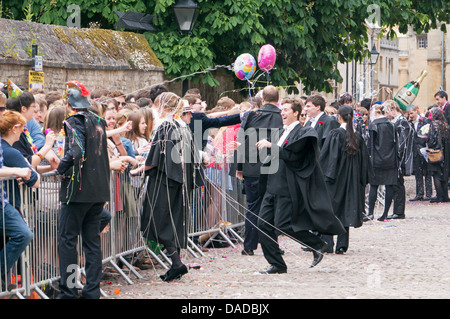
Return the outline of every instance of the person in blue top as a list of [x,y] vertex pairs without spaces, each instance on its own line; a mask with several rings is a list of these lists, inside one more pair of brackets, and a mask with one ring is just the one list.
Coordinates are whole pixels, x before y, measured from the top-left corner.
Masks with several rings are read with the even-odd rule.
[[[1,238],[8,238],[7,242],[1,245],[0,256],[0,267],[1,275],[0,280],[2,284],[1,291],[13,289],[7,286],[8,274],[11,268],[31,241],[33,237],[33,233],[27,225],[22,216],[19,210],[20,196],[19,192],[10,191],[9,198],[6,189],[6,182],[1,182],[0,187],[2,205],[0,205],[0,228]],[[14,189],[17,189],[19,183],[24,183],[29,187],[38,188],[40,181],[39,176],[31,167],[20,152],[11,146],[14,142],[18,140],[25,124],[25,119],[19,113],[12,111],[2,111],[0,125],[1,142],[0,153],[0,177],[16,176],[18,180],[14,180]]]

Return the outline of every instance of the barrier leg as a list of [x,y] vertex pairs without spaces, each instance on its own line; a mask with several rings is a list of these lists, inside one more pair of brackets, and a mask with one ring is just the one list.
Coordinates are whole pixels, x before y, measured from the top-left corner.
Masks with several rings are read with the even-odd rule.
[[[164,268],[167,270],[169,269],[165,263],[152,251],[148,248],[146,248],[147,252]],[[167,259],[167,255],[166,257],[162,252],[160,253],[164,255],[163,256]],[[168,260],[168,261],[170,265],[170,260]]]
[[233,236],[242,243],[244,242],[244,241],[231,227],[228,227],[227,230],[231,233],[232,233]]
[[205,255],[199,247],[189,238],[188,239],[188,243],[191,244],[191,245],[200,255],[204,257]]
[[126,267],[130,269],[130,270],[138,279],[142,279],[143,277],[136,271],[132,265],[127,262],[125,258],[121,255],[119,255],[119,258]]

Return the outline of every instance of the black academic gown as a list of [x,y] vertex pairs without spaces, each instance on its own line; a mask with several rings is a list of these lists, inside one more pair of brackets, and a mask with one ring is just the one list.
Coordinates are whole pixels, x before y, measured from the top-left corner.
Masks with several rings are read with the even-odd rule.
[[[193,188],[193,179],[194,165],[199,161],[194,157],[195,147],[191,138],[181,133],[182,128],[189,131],[189,127],[183,128],[175,121],[165,121],[160,125],[155,134],[145,165],[153,167],[145,172],[149,177],[141,218],[141,229],[144,237],[167,247],[187,248],[187,233],[189,205],[189,195]],[[183,138],[186,143],[182,142]]]
[[[314,127],[317,133],[318,137],[318,144],[320,149],[323,145],[325,140],[328,136],[332,130],[338,128],[340,125],[336,118],[330,116],[325,113],[323,113],[319,118],[316,123]],[[310,125],[312,123],[308,122],[306,126]]]
[[394,125],[385,117],[384,117],[373,120],[369,125],[369,134],[368,149],[373,169],[373,173],[369,181],[370,185],[396,185],[398,181],[399,165],[397,135]]
[[[284,163],[278,167],[285,167],[286,181],[279,181],[286,186],[286,195],[290,196],[293,207],[290,226],[294,232],[307,231],[316,231],[322,234],[336,235],[345,233],[345,229],[334,213],[330,197],[327,190],[323,174],[318,162],[319,152],[317,131],[310,127],[304,127],[297,125],[288,135],[282,147],[275,145],[272,146],[272,153],[264,162],[264,166],[274,165],[272,161],[280,160]],[[260,178],[260,189],[263,193],[266,189],[268,175],[262,174]]]
[[64,156],[61,160],[57,170],[62,177],[60,195],[60,201],[67,203],[73,202],[84,203],[93,203],[110,201],[110,176],[109,161],[107,149],[106,127],[106,123],[103,119],[88,111],[84,112],[79,112],[71,116],[64,121],[65,141],[65,151]]
[[349,156],[346,150],[346,129],[340,128],[332,131],[326,140],[321,150],[319,161],[324,174],[325,180],[332,202],[335,214],[345,227],[352,227],[356,228],[362,226],[363,222],[363,214],[365,211],[365,188],[369,181],[369,176],[371,169],[368,151],[361,134],[356,133],[358,144],[358,154]]

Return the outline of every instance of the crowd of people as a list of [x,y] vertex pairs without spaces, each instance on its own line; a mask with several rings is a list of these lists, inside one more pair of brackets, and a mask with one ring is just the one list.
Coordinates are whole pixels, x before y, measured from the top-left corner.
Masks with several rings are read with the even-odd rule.
[[[33,188],[39,187],[41,173],[54,171],[61,179],[58,243],[60,270],[60,298],[99,298],[102,271],[100,233],[112,216],[104,204],[110,200],[110,170],[128,174],[132,177],[142,174],[149,177],[140,217],[142,234],[146,242],[162,245],[171,261],[171,268],[159,278],[167,282],[181,277],[189,271],[180,258],[180,250],[187,247],[187,223],[192,207],[189,202],[195,189],[215,182],[213,171],[226,168],[229,176],[241,180],[246,199],[243,254],[250,257],[260,244],[269,267],[263,274],[282,273],[287,271],[278,242],[278,235],[288,235],[303,245],[303,249],[313,253],[312,268],[321,261],[325,252],[343,254],[349,247],[349,229],[363,226],[364,221],[372,220],[379,186],[386,186],[384,212],[376,220],[405,219],[406,194],[403,177],[415,175],[416,193],[412,201],[448,202],[449,140],[450,108],[446,92],[440,90],[435,96],[436,104],[423,111],[416,104],[403,111],[394,100],[378,101],[366,99],[357,104],[349,93],[343,93],[337,101],[329,104],[322,95],[280,98],[278,89],[270,85],[240,104],[227,97],[221,97],[213,108],[208,108],[199,90],[191,88],[181,97],[160,84],[128,94],[120,91],[97,88],[90,91],[77,81],[68,81],[65,92],[20,89],[18,97],[12,98],[6,85],[0,94],[0,132],[1,136],[0,177],[16,176],[9,182]],[[2,291],[12,289],[7,284],[8,272],[33,238],[32,232],[20,214],[20,192],[8,192],[2,183],[3,201],[0,228],[7,240],[2,243],[0,260]],[[86,283],[80,295],[76,287],[69,285],[70,266],[77,263],[76,241],[80,234],[83,238],[83,249],[86,259]],[[215,222],[215,211],[207,214]],[[387,214],[393,202],[393,215]],[[366,200],[366,186],[370,190]]]

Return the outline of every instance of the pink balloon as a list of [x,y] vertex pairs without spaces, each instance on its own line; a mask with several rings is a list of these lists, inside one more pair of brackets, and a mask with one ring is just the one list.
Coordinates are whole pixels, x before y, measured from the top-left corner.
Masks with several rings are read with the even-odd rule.
[[272,45],[268,44],[262,46],[259,52],[258,57],[258,64],[259,68],[265,71],[269,71],[274,67],[276,59],[276,53],[275,49]]

